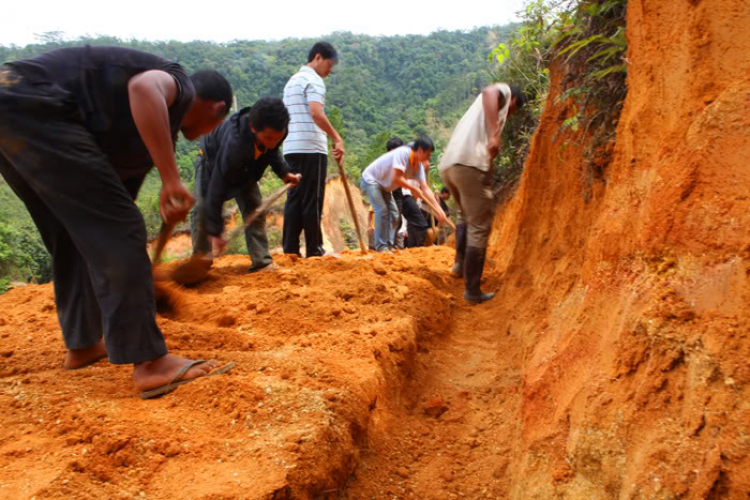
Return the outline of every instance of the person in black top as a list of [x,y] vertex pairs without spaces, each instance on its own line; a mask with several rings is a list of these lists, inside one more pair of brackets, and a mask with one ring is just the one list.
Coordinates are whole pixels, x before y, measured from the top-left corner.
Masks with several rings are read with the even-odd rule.
[[[396,204],[398,211],[398,222],[395,228],[395,232],[393,240],[395,249],[404,249],[404,239],[400,232],[402,224],[403,210],[403,194],[401,188],[398,188],[391,192]],[[386,151],[389,152],[399,147],[404,145],[404,141],[399,137],[395,136],[390,138],[389,138],[386,144]]]
[[[446,217],[450,217],[451,212],[447,202],[451,196],[450,190],[447,187],[443,186],[439,192],[435,190],[435,196],[439,203],[441,208],[446,215]],[[437,237],[435,244],[438,245],[442,245],[446,244],[448,238],[452,232],[451,228],[446,225],[439,225]]]
[[230,84],[214,71],[200,71],[189,77],[179,64],[139,51],[124,48],[87,46],[54,50],[29,60],[11,62],[0,66],[0,173],[27,207],[52,257],[56,306],[68,353],[63,366],[70,369],[82,368],[108,355],[111,364],[134,364],[133,380],[142,397],[172,389],[171,382],[192,380],[218,368],[217,361],[194,361],[168,354],[165,342],[156,324],[153,276],[146,248],[146,227],[134,200],[145,176],[155,164],[163,182],[158,206],[165,221],[184,220],[194,200],[180,180],[173,152],[179,130],[190,141],[213,130],[226,116],[233,98]]
[[450,209],[447,204],[447,200],[449,200],[451,196],[450,190],[447,187],[443,186],[439,193],[436,190],[436,198],[439,201],[440,205],[447,217],[450,217]]
[[[223,225],[222,207],[224,202],[232,198],[236,200],[244,221],[263,201],[258,183],[269,164],[277,176],[286,183],[299,184],[301,174],[293,174],[281,155],[280,146],[286,136],[290,117],[282,100],[274,97],[263,97],[251,107],[245,108],[233,115],[213,132],[202,139],[202,147],[196,160],[195,183],[194,193],[197,201],[190,216],[194,253],[212,253],[215,258],[224,251],[227,242],[222,239]],[[246,228],[245,237],[248,251],[253,263],[250,272],[268,269],[272,266],[265,226],[265,218],[260,216]]]

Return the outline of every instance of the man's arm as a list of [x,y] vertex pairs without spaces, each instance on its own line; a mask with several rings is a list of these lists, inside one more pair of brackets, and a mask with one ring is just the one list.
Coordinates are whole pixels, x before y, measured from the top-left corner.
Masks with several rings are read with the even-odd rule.
[[309,101],[309,108],[311,116],[316,125],[320,128],[334,141],[333,148],[333,153],[337,162],[341,162],[344,155],[344,147],[342,138],[333,127],[325,114],[323,104],[313,101]]
[[431,189],[424,180],[420,180],[420,185],[422,196],[428,203],[432,212],[435,214],[440,222],[446,222],[447,218],[445,213],[440,206],[435,197]]
[[[175,159],[169,120],[168,108],[175,102],[177,94],[177,84],[173,77],[164,71],[152,70],[134,76],[128,83],[128,91],[132,115],[138,131],[158,170],[162,181],[159,203],[161,217],[166,221],[184,220],[194,202],[193,196],[181,182]],[[171,200],[180,200],[178,205],[173,204]]]
[[500,109],[505,105],[505,97],[497,85],[491,85],[486,87],[482,91],[482,100],[485,119],[485,123],[488,136],[488,144],[487,148],[490,165],[499,152],[500,143],[498,125],[498,117]]
[[417,179],[419,183],[422,197],[428,204],[431,210],[437,217],[441,223],[446,222],[447,217],[441,208],[427,182],[430,166],[429,160],[422,163],[421,176]]
[[406,179],[404,175],[404,171],[397,168],[393,168],[392,181],[392,185],[393,185],[405,188],[409,190],[414,198],[417,199],[421,197],[421,191],[414,186]]
[[289,166],[283,158],[279,149],[277,149],[270,162],[271,167],[275,174],[286,183],[290,183],[294,186],[300,182],[301,178],[301,174],[292,174]]

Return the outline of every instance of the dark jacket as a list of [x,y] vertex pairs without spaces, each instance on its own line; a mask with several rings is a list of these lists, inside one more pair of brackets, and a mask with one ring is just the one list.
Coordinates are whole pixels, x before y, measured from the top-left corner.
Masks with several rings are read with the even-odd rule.
[[203,167],[201,178],[201,192],[205,206],[206,228],[208,235],[219,236],[223,230],[222,206],[224,202],[237,196],[252,183],[258,183],[269,164],[278,178],[284,178],[291,170],[283,159],[280,149],[283,139],[277,148],[263,152],[256,160],[255,155],[255,135],[251,129],[248,117],[251,108],[247,107],[234,114],[215,130],[202,139],[196,168]]

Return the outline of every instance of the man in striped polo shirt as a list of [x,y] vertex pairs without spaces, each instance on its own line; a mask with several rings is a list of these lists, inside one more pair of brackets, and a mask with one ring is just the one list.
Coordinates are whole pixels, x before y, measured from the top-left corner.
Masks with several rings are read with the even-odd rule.
[[310,50],[307,63],[285,85],[283,100],[290,114],[289,133],[283,144],[284,157],[294,174],[302,174],[301,183],[289,191],[285,206],[282,242],[284,253],[300,255],[300,234],[304,231],[306,246],[306,257],[320,256],[324,254],[322,232],[320,226],[325,190],[328,145],[327,136],[333,140],[333,153],[336,161],[343,161],[344,149],[342,138],[329,121],[324,111],[326,89],[323,79],[328,76],[338,60],[337,52],[332,45],[326,42],[318,42]]

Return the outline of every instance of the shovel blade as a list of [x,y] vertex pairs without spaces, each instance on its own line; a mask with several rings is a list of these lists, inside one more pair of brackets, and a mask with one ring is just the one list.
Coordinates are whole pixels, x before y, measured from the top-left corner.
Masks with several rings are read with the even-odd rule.
[[172,281],[180,285],[186,286],[195,284],[205,279],[212,265],[213,261],[207,254],[193,254],[188,261],[174,268],[171,272],[170,277]]

